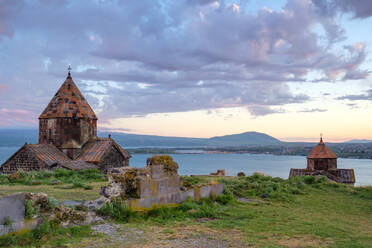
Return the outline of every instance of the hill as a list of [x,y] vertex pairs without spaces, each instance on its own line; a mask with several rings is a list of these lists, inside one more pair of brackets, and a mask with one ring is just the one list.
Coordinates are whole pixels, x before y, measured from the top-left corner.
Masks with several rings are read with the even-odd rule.
[[[103,137],[107,137],[110,133],[115,140],[124,147],[209,147],[254,146],[278,145],[283,143],[282,142],[264,133],[252,132],[247,132],[239,134],[220,136],[209,138],[197,138],[177,137],[173,137],[149,135],[132,134],[113,132],[98,132],[98,136]],[[37,143],[38,139],[38,131],[34,129],[0,129],[0,146],[22,146],[25,142],[30,143]]]
[[369,143],[372,143],[372,140],[362,139],[355,139],[347,141],[344,143],[362,144]]
[[221,136],[214,137],[210,138],[206,141],[208,146],[224,147],[225,146],[254,146],[261,145],[259,146],[277,145],[281,145],[283,142],[273,137],[263,133],[255,132],[245,132],[245,133],[229,135]]

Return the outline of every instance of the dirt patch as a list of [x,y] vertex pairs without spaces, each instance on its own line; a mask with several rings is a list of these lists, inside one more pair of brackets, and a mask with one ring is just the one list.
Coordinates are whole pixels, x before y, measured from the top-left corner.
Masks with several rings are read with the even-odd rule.
[[79,244],[79,248],[88,247],[112,247],[135,248],[207,248],[211,247],[220,248],[231,248],[229,247],[240,248],[247,247],[242,240],[243,235],[240,231],[234,230],[216,230],[198,225],[189,225],[187,226],[179,225],[172,227],[161,227],[157,226],[145,227],[133,227],[126,224],[116,224],[107,222],[105,223],[93,226],[92,228],[97,237],[84,240]]
[[305,235],[307,236],[290,237],[283,239],[279,240],[278,243],[279,244],[289,248],[309,247],[327,247],[331,245],[333,243],[329,240],[327,240],[321,239],[313,236]]
[[206,248],[211,247],[222,248],[237,247],[235,248],[244,247],[248,247],[242,241],[242,233],[236,230],[216,230],[201,226],[197,225],[193,225],[189,226],[178,226],[171,229],[163,229],[157,234],[158,239],[151,244],[147,244],[146,248],[153,247],[159,248],[162,247],[171,248],[175,247],[180,248]]

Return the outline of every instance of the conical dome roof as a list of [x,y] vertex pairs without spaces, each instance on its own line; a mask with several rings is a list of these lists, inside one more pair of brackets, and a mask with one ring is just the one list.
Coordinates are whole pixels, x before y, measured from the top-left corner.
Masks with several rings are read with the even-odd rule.
[[337,158],[337,156],[327,147],[325,145],[322,139],[321,137],[320,142],[319,142],[308,155],[307,158],[314,159],[331,158]]
[[70,71],[65,81],[50,102],[40,116],[39,119],[60,118],[76,118],[93,119],[97,119],[96,115],[72,79]]

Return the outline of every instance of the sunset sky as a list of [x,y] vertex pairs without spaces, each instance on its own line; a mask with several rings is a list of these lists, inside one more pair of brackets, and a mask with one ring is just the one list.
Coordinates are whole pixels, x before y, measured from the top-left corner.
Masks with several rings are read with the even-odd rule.
[[242,0],[238,1],[192,0],[143,0],[139,1],[121,0],[0,0],[0,128],[37,128],[38,117],[67,76],[67,67],[71,65],[73,79],[99,117],[98,126],[100,130],[114,130],[128,133],[192,137],[207,137],[252,131],[263,132],[285,141],[316,141],[322,132],[327,141],[342,141],[350,139],[372,139],[372,31],[372,0]]

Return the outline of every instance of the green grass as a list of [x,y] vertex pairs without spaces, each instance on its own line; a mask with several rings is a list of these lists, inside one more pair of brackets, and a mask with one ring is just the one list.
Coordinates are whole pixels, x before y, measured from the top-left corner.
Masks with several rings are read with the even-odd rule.
[[0,185],[47,185],[70,184],[81,184],[93,182],[102,182],[107,181],[106,175],[100,173],[98,169],[88,169],[79,171],[75,171],[62,169],[57,169],[53,171],[43,170],[45,171],[35,171],[27,172],[19,171],[13,174],[8,175],[0,174]]
[[89,226],[76,226],[68,228],[63,228],[59,226],[57,222],[49,222],[44,219],[42,223],[38,227],[32,231],[16,234],[11,234],[0,237],[0,247],[66,247],[65,245],[78,242],[84,238],[93,237],[91,229]]
[[[238,236],[238,240],[245,243],[247,247],[372,247],[372,187],[354,187],[330,182],[321,177],[299,177],[288,180],[257,175],[246,177],[235,177],[215,178],[226,184],[226,192],[222,195],[215,198],[196,201],[189,200],[176,207],[161,207],[145,212],[136,213],[118,203],[105,204],[99,213],[110,217],[123,225],[135,225],[146,227],[150,230],[158,228],[164,228],[164,233],[172,233],[173,227],[196,227],[195,236],[204,230],[214,230],[218,234],[234,233],[234,237]],[[38,185],[34,186],[18,185],[5,185],[0,187],[21,187],[34,188],[39,187],[40,192],[51,191],[51,195],[58,199],[81,199],[89,195],[92,199],[97,198],[99,189],[103,182],[88,184],[93,186],[94,190],[85,190],[81,188],[60,189],[61,185]],[[69,229],[58,229],[57,234],[49,236],[45,241],[36,239],[35,243],[24,243],[28,246],[40,246],[45,243],[50,244],[66,243],[66,238],[59,234],[64,232],[69,233]],[[77,245],[80,240],[87,241],[96,240],[91,236],[89,227],[83,227],[82,233],[71,237],[72,246]],[[191,184],[201,184],[206,183],[206,178],[201,179],[184,177],[183,179]],[[240,202],[232,199],[232,194],[239,198],[245,198],[245,202]],[[97,195],[90,195],[92,191]]]
[[69,200],[89,200],[98,199],[101,187],[107,185],[107,182],[94,182],[90,183],[83,184],[88,187],[93,189],[86,190],[83,188],[78,187],[74,187],[73,184],[59,185],[22,185],[18,184],[6,185],[0,185],[0,196],[4,196],[10,194],[20,192],[31,192],[36,193],[41,192],[45,193],[49,196],[53,197],[60,201]]
[[[163,226],[188,225],[195,225],[195,220],[202,218],[208,219],[197,225],[219,230],[223,233],[233,230],[241,231],[241,238],[248,246],[263,247],[372,247],[372,187],[354,187],[330,182],[323,178],[309,177],[299,177],[289,180],[255,175],[248,177],[241,177],[220,179],[226,184],[227,192],[218,198],[212,199],[205,199],[199,202],[187,201],[174,208],[168,207],[161,207],[138,215],[125,213],[126,217],[123,222],[140,223],[150,226],[157,225]],[[247,202],[240,202],[232,200],[229,192],[233,192],[237,197],[246,198]]]

